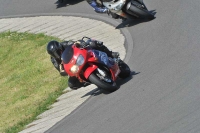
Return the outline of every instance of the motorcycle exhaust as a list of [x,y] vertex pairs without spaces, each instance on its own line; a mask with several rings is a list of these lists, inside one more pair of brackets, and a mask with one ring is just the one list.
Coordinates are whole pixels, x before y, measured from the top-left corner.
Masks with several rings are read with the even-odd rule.
[[149,18],[153,18],[153,15],[148,12],[150,11],[146,10],[146,7],[141,4],[134,1],[132,1],[128,3],[126,7],[127,14],[128,12],[129,14],[139,18],[146,18],[144,17]]
[[136,17],[138,17],[140,16],[135,13],[136,11],[136,7],[131,4],[131,2],[129,2],[126,7],[127,14],[128,12],[131,16],[132,15]]

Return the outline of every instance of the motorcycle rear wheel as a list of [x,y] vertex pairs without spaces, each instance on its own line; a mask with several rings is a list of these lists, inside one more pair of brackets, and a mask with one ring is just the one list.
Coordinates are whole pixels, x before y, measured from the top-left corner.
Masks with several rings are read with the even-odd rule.
[[119,88],[116,83],[117,82],[111,81],[113,82],[109,83],[105,81],[104,81],[98,77],[95,73],[92,73],[89,77],[89,81],[94,84],[98,87],[102,89],[107,91],[112,92],[118,89]]
[[130,76],[130,72],[131,72],[129,67],[124,61],[120,61],[119,63],[119,67],[121,71],[119,75],[118,76],[123,79],[124,79]]
[[58,0],[59,3],[63,3],[65,1],[63,0]]
[[140,18],[154,19],[155,18],[154,15],[147,10],[146,6],[142,7],[143,6],[139,3],[133,0],[134,1],[129,2],[126,9],[127,13],[129,13],[129,14],[137,17]]

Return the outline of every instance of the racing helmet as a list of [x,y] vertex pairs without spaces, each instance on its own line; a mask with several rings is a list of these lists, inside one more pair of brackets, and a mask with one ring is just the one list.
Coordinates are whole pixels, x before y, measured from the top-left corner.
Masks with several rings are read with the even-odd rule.
[[60,59],[59,60],[61,59],[61,55],[63,51],[62,48],[62,47],[58,41],[52,40],[54,41],[50,41],[47,45],[47,50],[48,54],[49,54],[56,59]]

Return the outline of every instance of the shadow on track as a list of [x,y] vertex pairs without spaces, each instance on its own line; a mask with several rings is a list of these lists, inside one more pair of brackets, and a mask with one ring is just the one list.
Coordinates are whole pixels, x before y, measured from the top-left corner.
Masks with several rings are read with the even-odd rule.
[[[86,96],[90,96],[88,95],[93,96],[97,96],[101,94],[110,94],[114,92],[109,92],[98,88],[94,88],[94,89],[87,93],[80,98],[82,98]],[[126,83],[131,80],[134,76],[139,74],[141,72],[138,72],[132,71],[129,77],[125,79],[120,79],[120,78],[116,80],[118,81],[116,81],[119,86],[120,86]],[[118,91],[120,89],[119,87]]]
[[59,8],[65,7],[69,5],[73,5],[83,1],[85,0],[59,0],[56,2],[54,3],[58,6],[56,7]]

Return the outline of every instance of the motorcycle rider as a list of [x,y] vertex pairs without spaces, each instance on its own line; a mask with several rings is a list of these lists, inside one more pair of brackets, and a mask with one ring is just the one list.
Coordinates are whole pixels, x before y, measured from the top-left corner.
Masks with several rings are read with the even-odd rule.
[[[48,54],[50,54],[51,61],[55,68],[59,71],[61,76],[66,76],[67,74],[64,70],[62,63],[61,57],[62,53],[67,47],[71,47],[74,43],[78,43],[73,41],[68,41],[60,42],[53,40],[54,41],[50,41],[47,45],[47,50]],[[109,57],[113,58],[117,58],[119,55],[119,53],[117,52],[113,52],[108,49],[104,44],[103,46],[103,42],[95,40],[91,40],[91,38],[87,43],[89,46],[90,47],[93,49],[99,50],[105,52]],[[68,80],[68,86],[72,89],[77,89],[81,87],[86,86],[89,84],[87,83],[82,83],[75,77],[69,77]],[[85,45],[85,42],[84,44],[79,42],[78,41],[79,45]]]
[[[91,5],[95,11],[99,13],[107,13],[108,11],[108,9],[101,4],[103,3],[99,0],[85,0],[89,3],[90,7]],[[63,3],[65,1],[63,0],[58,0],[59,3]]]
[[110,2],[110,0],[88,0],[86,1],[90,4],[89,5],[93,7],[96,12],[101,13],[107,13],[107,14],[112,16],[112,18],[117,19],[119,18],[123,20],[123,21],[126,20],[115,13],[111,12],[110,11],[110,10],[104,6],[103,5],[102,3],[105,2]]
[[[104,6],[103,6],[102,2],[105,1],[105,2],[110,0],[86,0],[89,4],[89,5],[93,7],[94,11],[98,13],[106,13],[112,16],[112,18],[116,19],[120,18],[120,16],[114,13],[110,12],[110,10]],[[63,3],[65,1],[63,0],[58,0],[59,3]],[[122,17],[121,19],[123,19]]]

